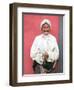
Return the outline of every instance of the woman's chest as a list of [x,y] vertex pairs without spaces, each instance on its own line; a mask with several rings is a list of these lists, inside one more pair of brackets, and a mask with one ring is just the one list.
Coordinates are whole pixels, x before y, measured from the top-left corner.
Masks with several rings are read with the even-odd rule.
[[54,48],[54,43],[52,39],[48,38],[44,39],[45,38],[41,38],[38,42],[38,47],[42,49],[50,49],[50,50]]

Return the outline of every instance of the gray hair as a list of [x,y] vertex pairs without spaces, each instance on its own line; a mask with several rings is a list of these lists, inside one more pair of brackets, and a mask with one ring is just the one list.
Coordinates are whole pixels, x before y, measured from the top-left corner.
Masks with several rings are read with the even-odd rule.
[[45,19],[41,22],[40,27],[41,29],[42,27],[42,25],[46,23],[51,27],[51,23],[50,20],[46,19]]

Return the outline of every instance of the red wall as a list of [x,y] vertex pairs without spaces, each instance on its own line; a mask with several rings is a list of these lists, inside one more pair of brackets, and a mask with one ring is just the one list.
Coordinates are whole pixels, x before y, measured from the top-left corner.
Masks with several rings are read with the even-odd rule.
[[40,28],[40,24],[43,19],[49,19],[51,21],[51,25],[52,24],[50,33],[54,35],[56,37],[57,41],[59,41],[58,37],[59,29],[59,16],[47,15],[43,15],[29,14],[24,14],[24,73],[27,74],[32,74],[33,72],[32,65],[32,61],[30,57],[30,49],[32,44],[35,37],[36,36],[40,34],[41,33]]

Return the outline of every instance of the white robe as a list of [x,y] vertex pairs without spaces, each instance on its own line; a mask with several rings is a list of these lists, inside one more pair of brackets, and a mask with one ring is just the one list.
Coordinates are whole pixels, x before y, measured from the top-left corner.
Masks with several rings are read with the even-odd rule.
[[56,38],[50,34],[46,36],[47,35],[40,34],[42,35],[36,36],[36,37],[32,45],[30,52],[30,57],[33,59],[31,60],[35,60],[37,63],[42,64],[43,64],[43,56],[42,58],[43,53],[47,52],[49,56],[47,60],[48,62],[52,62],[57,60],[59,56],[59,49],[57,43]]

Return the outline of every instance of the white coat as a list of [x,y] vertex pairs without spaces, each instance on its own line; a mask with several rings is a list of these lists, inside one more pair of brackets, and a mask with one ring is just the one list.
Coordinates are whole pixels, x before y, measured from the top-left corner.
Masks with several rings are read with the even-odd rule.
[[32,45],[30,52],[30,57],[31,57],[33,61],[34,59],[37,63],[42,64],[43,64],[43,56],[42,58],[43,53],[47,52],[49,56],[47,60],[48,62],[52,62],[56,61],[59,57],[59,50],[57,42],[55,37],[50,34],[48,35],[40,34],[42,35],[36,36],[36,37]]

